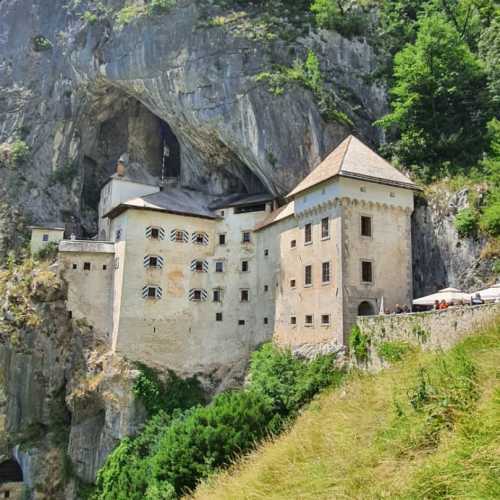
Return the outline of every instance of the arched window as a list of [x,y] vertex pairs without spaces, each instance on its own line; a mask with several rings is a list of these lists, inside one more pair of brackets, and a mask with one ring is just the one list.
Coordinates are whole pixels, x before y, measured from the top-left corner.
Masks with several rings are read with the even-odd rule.
[[358,309],[358,315],[361,316],[370,316],[375,314],[375,311],[373,306],[370,302],[366,301],[364,301],[359,304]]
[[8,460],[0,463],[0,483],[17,482],[23,482],[23,475],[22,470],[20,466],[16,460]]

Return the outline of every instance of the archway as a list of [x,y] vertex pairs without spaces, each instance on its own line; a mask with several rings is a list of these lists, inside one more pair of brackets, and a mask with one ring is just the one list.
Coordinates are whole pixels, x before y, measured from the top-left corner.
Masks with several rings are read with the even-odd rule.
[[375,314],[375,311],[373,306],[370,302],[366,301],[364,301],[359,304],[358,309],[358,316],[370,316]]

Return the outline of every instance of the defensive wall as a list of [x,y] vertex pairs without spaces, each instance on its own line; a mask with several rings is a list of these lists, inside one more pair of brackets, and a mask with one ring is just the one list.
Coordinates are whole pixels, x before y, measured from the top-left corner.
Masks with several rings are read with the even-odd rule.
[[482,327],[497,321],[500,316],[500,304],[484,304],[486,305],[453,307],[442,311],[434,311],[419,313],[386,315],[358,317],[357,324],[362,334],[369,338],[368,357],[367,368],[371,370],[379,370],[385,364],[377,352],[377,346],[386,341],[403,341],[413,345],[420,345],[424,350],[449,349],[469,334]]

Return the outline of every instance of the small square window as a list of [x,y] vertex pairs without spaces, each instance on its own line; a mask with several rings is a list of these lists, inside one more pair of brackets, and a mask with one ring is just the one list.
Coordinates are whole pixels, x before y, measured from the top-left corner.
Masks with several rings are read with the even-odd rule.
[[107,265],[104,264],[102,267],[102,268],[104,271],[107,270]]
[[304,284],[305,286],[309,286],[312,285],[312,265],[307,265],[306,267],[305,265],[304,278]]
[[269,255],[269,251],[270,250],[266,249],[264,251],[264,256],[268,257],[267,256]]
[[242,234],[242,243],[250,243],[251,241],[251,236],[250,232],[246,231],[245,230]]
[[324,327],[325,326],[330,324],[330,315],[326,314],[327,315],[321,315],[321,323]]
[[296,281],[297,280],[294,279],[290,280],[290,286],[291,288],[295,288],[296,286]]
[[373,275],[372,262],[368,261],[363,261],[362,264],[362,281],[366,283],[371,283],[373,280]]
[[291,248],[296,248],[296,242],[297,244],[296,240],[291,240],[290,244]]
[[223,313],[221,312],[217,312],[216,315],[216,321],[218,322],[222,322],[223,320]]
[[216,273],[223,273],[224,271],[224,262],[222,261],[217,261],[215,264],[215,269]]
[[175,236],[175,241],[183,243],[184,241],[184,235],[183,231],[176,231]]
[[148,287],[148,297],[151,298],[156,298],[156,287]]
[[158,267],[158,261],[157,257],[149,257],[149,267]]
[[245,320],[238,320],[238,325],[242,326],[245,325]]
[[361,235],[367,237],[371,237],[372,235],[372,218],[368,216],[361,216]]
[[268,318],[266,317],[264,317],[263,321],[266,326],[268,323]]
[[221,302],[221,291],[219,289],[215,289],[214,291],[213,289],[213,302]]
[[248,261],[242,261],[241,264],[241,271],[244,272],[248,272],[249,270],[249,265]]
[[195,290],[193,293],[193,300],[200,301],[201,301],[201,290]]
[[296,325],[297,321],[296,320],[296,316],[291,316],[290,319],[290,324],[292,325]]
[[151,231],[151,239],[159,239],[159,229],[157,228],[152,228]]
[[85,262],[83,268],[85,270],[91,270],[91,263],[89,262]]
[[312,224],[308,223],[310,224],[306,224],[304,228],[304,240],[305,244],[313,243],[312,242]]
[[45,242],[49,241],[49,235],[47,234],[43,234],[42,240]]
[[72,264],[72,269],[75,270],[78,268],[78,265],[75,263]]
[[264,285],[264,292],[268,292],[269,288],[268,285]]
[[226,234],[219,234],[219,245],[223,246],[226,245]]
[[241,302],[248,302],[249,300],[249,291],[247,290],[241,290],[240,296],[241,300]]
[[203,261],[196,261],[195,266],[195,271],[198,272],[203,272]]
[[313,315],[306,315],[305,318],[305,326],[312,326],[313,324]]
[[321,219],[321,231],[322,239],[328,239],[330,235],[329,232],[329,219],[328,217]]
[[391,198],[395,198],[396,197],[396,193],[394,192],[390,192],[390,196]]
[[360,186],[360,192],[366,193],[366,187],[362,186],[361,188]]

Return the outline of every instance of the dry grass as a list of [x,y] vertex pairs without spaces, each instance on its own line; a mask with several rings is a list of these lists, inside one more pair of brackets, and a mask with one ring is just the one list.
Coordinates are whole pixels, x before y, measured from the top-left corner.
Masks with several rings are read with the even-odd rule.
[[[400,437],[411,432],[417,420],[408,420],[408,428],[391,433],[395,419],[395,401],[407,398],[407,388],[414,386],[419,367],[434,366],[444,355],[424,353],[418,353],[378,375],[353,375],[344,387],[322,394],[297,421],[290,431],[271,442],[267,442],[254,453],[229,470],[220,473],[198,488],[194,495],[195,499],[349,499],[414,498],[497,498],[488,495],[500,493],[500,450],[495,409],[500,410],[500,327],[496,326],[481,335],[464,341],[465,352],[478,366],[479,401],[473,413],[475,420],[469,415],[462,415],[452,431],[441,431],[438,447],[412,446]],[[471,436],[470,427],[483,429],[480,438]],[[468,483],[460,484],[464,477],[469,477]],[[473,495],[468,497],[467,484]],[[497,481],[492,479],[498,470]]]

